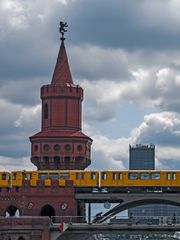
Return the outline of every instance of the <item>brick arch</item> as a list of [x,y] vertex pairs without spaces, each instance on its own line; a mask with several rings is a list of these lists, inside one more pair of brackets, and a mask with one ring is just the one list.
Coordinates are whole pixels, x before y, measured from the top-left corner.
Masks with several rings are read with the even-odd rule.
[[47,216],[51,218],[51,217],[55,216],[55,208],[49,204],[45,204],[41,209],[40,214],[42,216]]
[[6,209],[5,211],[5,215],[8,216],[8,214],[11,218],[11,216],[15,216],[17,213],[17,211],[19,211],[19,215],[21,215],[21,211],[20,210],[17,206],[13,205],[9,205]]
[[17,239],[20,240],[27,240],[23,237],[21,236]]

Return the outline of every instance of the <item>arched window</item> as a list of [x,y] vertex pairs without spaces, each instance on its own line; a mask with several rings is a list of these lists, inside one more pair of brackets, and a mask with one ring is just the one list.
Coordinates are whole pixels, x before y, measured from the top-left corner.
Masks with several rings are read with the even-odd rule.
[[57,164],[58,163],[60,162],[60,157],[56,156],[55,155],[54,160]]
[[9,217],[14,216],[20,216],[20,211],[16,206],[12,205],[11,205],[6,209],[5,214],[6,218],[7,217],[11,216]]
[[48,119],[48,105],[49,104],[45,103],[44,108],[44,119]]
[[53,207],[51,205],[47,204],[45,205],[41,208],[41,212],[40,215],[42,216],[46,216],[50,217],[50,218],[55,216],[55,211]]

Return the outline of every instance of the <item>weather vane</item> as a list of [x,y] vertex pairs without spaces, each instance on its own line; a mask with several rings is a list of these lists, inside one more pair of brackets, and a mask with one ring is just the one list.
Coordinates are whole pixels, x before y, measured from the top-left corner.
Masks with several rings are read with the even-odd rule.
[[65,40],[64,35],[65,31],[66,33],[67,31],[65,28],[69,27],[68,26],[67,22],[60,21],[60,24],[59,31],[61,34],[62,35],[61,40],[64,41]]

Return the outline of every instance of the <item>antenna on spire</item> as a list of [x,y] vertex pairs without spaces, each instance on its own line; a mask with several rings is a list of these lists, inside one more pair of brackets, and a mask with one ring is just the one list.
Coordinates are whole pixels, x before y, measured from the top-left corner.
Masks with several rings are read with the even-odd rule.
[[62,37],[60,38],[62,41],[63,42],[65,40],[64,35],[65,32],[67,32],[67,29],[64,29],[68,27],[68,26],[67,22],[60,21],[60,22],[59,26],[60,24],[59,31],[61,33]]

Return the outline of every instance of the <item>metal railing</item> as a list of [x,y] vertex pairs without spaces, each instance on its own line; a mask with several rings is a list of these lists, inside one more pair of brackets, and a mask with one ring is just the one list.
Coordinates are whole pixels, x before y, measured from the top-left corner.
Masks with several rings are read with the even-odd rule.
[[[132,224],[141,225],[139,224],[148,225],[171,225],[180,224],[180,216],[143,216],[139,217],[135,216],[134,217],[130,216],[116,216],[103,222],[103,224]],[[52,223],[69,223],[69,224],[73,223],[77,223],[96,224],[101,223],[99,222],[98,221],[98,217],[97,215],[95,216],[51,216],[51,219]]]

